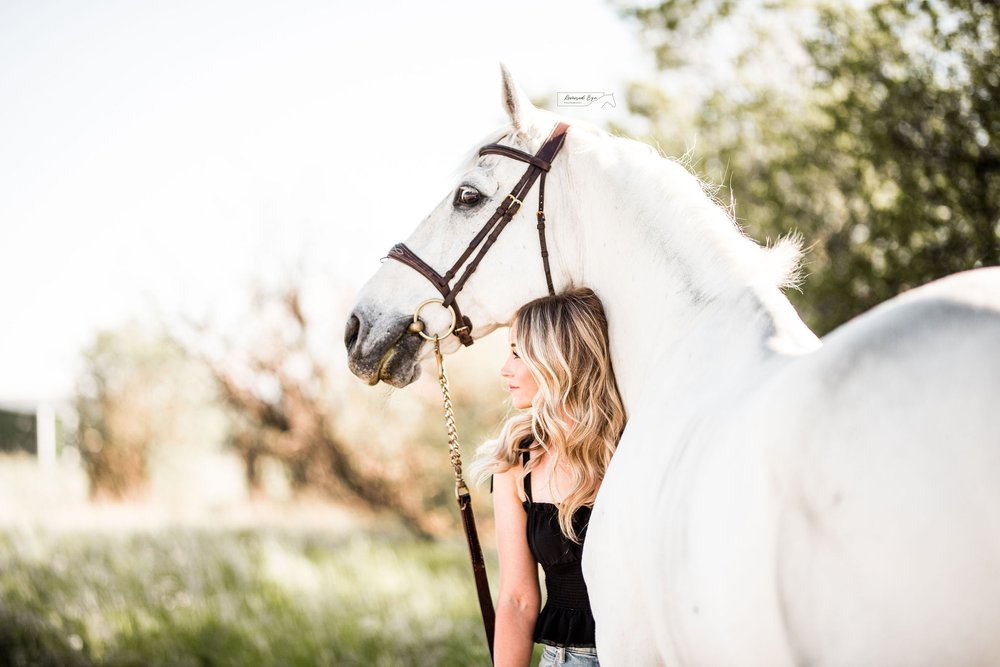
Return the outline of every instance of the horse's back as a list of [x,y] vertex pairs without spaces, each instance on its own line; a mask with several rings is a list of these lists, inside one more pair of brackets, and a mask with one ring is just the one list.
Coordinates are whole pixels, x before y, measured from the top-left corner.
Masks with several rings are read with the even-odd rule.
[[788,633],[800,665],[955,665],[996,664],[1000,659],[1000,536],[1000,268],[958,274],[907,293],[854,320],[825,338],[823,349],[789,364],[767,392],[771,403],[783,406],[765,448],[783,504],[777,539],[779,595]]

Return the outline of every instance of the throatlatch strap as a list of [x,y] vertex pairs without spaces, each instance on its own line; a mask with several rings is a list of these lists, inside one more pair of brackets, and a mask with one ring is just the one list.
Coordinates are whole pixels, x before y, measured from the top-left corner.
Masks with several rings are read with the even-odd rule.
[[537,227],[539,238],[540,250],[547,287],[550,297],[555,295],[548,257],[549,255],[547,248],[545,233],[544,190],[546,173],[544,172],[540,175],[539,186],[539,207],[537,213]]

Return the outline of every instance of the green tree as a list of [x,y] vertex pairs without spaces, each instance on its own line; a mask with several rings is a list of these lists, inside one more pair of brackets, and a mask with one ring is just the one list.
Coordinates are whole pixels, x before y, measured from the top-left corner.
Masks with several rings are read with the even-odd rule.
[[[790,231],[801,232],[808,248],[803,293],[790,295],[810,325],[821,334],[899,292],[950,273],[979,266],[1000,264],[1000,73],[996,66],[1000,28],[1000,5],[982,0],[880,0],[858,9],[847,3],[828,3],[667,0],[654,7],[622,7],[622,14],[638,24],[663,69],[702,86],[686,94],[687,108],[651,84],[634,84],[627,95],[631,110],[649,120],[650,137],[673,153],[685,152],[677,122],[698,136],[697,154],[712,156],[694,165],[711,180],[725,179],[738,217],[757,238],[771,238]],[[732,37],[730,69],[719,76],[699,61],[695,44],[714,43]]]

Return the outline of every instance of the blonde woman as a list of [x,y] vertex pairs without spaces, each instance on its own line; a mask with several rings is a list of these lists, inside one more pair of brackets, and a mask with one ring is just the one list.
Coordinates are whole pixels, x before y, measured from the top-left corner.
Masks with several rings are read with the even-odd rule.
[[[595,627],[580,563],[591,508],[627,419],[616,385],[610,358],[606,317],[601,302],[590,288],[578,288],[529,302],[516,311],[510,331],[510,353],[501,371],[517,413],[505,422],[497,439],[480,446],[474,465],[481,482],[491,475],[500,566],[500,581],[495,630],[495,665],[525,667],[530,663],[535,641],[544,645],[540,667],[551,665],[599,665],[594,638]],[[547,600],[540,612],[539,564],[545,572]]]

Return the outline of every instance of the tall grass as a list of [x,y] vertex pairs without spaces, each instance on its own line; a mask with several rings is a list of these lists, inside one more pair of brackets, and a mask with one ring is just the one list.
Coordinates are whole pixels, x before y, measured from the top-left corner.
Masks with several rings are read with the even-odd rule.
[[427,542],[364,533],[339,538],[308,530],[170,528],[155,531],[109,532],[59,532],[41,529],[8,529],[0,533],[0,665],[240,665],[485,665],[489,663],[464,541]]

